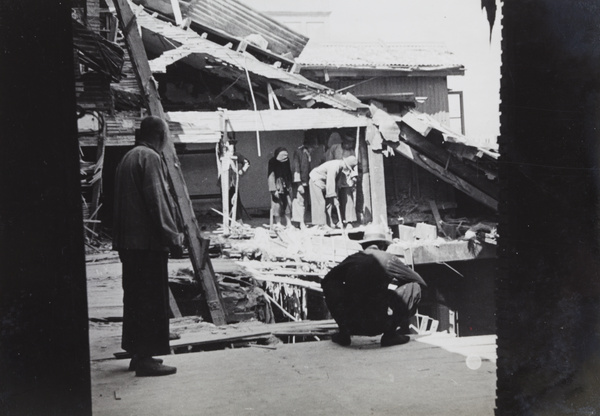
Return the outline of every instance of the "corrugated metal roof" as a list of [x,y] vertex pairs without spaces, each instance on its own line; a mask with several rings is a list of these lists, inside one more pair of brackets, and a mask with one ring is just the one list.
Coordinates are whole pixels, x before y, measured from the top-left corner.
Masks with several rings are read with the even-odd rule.
[[242,38],[252,34],[258,34],[268,41],[268,49],[275,53],[282,55],[288,53],[295,57],[299,56],[309,39],[273,19],[236,0],[193,0],[187,11],[187,16],[200,25],[221,30],[231,35]]
[[[220,73],[224,70],[233,71],[235,77],[247,71],[252,74],[265,78],[267,81],[283,83],[292,86],[305,88],[303,93],[310,94],[310,99],[342,109],[354,110],[368,107],[350,95],[335,93],[332,89],[309,80],[301,75],[285,71],[274,66],[263,63],[248,53],[235,51],[215,43],[204,38],[192,31],[173,26],[150,15],[141,8],[135,8],[138,24],[148,33],[143,33],[145,45],[156,48],[151,52],[162,55],[150,62],[153,71],[161,72],[169,65],[181,59],[186,59],[186,62],[193,66],[198,64],[200,69]],[[213,70],[202,62],[198,63],[189,58],[194,55],[204,56],[212,64],[216,65]],[[159,39],[148,39],[156,35]]]
[[451,70],[464,70],[463,66],[457,62],[456,57],[441,44],[431,43],[418,44],[414,43],[397,43],[367,42],[320,44],[310,42],[296,61],[305,68],[323,68],[328,67],[341,68],[345,67],[350,68],[378,69],[387,70],[414,71]]

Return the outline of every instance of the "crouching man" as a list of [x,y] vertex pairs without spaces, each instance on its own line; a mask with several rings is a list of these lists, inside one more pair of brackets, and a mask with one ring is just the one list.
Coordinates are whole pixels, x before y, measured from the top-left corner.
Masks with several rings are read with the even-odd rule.
[[166,169],[161,153],[167,139],[167,125],[161,118],[151,116],[144,119],[141,124],[135,147],[124,156],[117,169],[115,183],[113,236],[113,249],[118,250],[123,270],[124,305],[122,347],[133,356],[129,368],[136,371],[136,376],[158,376],[174,374],[177,368],[161,364],[162,360],[152,356],[169,354],[169,311],[168,288],[168,250],[183,244],[183,234],[179,232],[176,222],[176,208],[169,192]]
[[[426,287],[426,284],[420,275],[408,267],[396,256],[384,251],[390,243],[386,233],[379,226],[368,226],[361,244],[365,250],[351,255],[330,271],[323,279],[322,286],[327,306],[332,316],[338,324],[339,331],[331,340],[343,346],[351,345],[351,335],[375,336],[381,334],[380,346],[385,347],[407,343],[411,339],[402,332],[408,332],[408,323],[410,318],[415,315],[421,296],[421,287]],[[390,284],[396,286],[394,290],[387,288]],[[388,315],[388,308],[393,312]]]

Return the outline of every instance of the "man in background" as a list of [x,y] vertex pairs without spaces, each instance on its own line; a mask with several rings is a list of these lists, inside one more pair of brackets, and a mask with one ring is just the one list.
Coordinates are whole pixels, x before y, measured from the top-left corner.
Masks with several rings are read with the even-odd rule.
[[[358,162],[355,156],[349,156],[339,160],[330,160],[313,169],[309,175],[309,185],[311,205],[311,211],[312,223],[315,225],[325,225],[334,226],[332,218],[332,209],[334,205],[339,213],[339,195],[338,195],[340,183],[343,181],[351,185],[355,183],[357,176],[357,166]],[[337,218],[340,223],[342,223],[342,218]]]
[[142,120],[135,147],[124,156],[117,168],[115,186],[113,241],[113,249],[118,251],[122,263],[124,300],[122,348],[133,356],[129,368],[136,371],[136,376],[158,376],[174,374],[177,368],[161,364],[162,360],[152,356],[169,354],[169,323],[168,274],[167,265],[169,248],[180,247],[183,243],[183,235],[178,229],[176,219],[177,209],[171,196],[167,180],[166,165],[160,153],[167,142],[167,125],[161,118],[150,116]]
[[317,138],[310,130],[305,133],[303,145],[297,148],[294,152],[291,166],[293,177],[292,221],[298,223],[301,229],[305,228],[306,220],[306,208],[310,206],[309,177],[310,172],[324,162],[324,153],[322,147],[318,145]]

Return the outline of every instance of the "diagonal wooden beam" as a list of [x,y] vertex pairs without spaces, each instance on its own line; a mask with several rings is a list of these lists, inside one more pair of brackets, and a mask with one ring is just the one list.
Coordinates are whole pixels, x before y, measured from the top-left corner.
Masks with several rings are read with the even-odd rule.
[[[497,211],[498,201],[491,192],[480,189],[460,176],[447,169],[444,163],[435,160],[422,153],[421,150],[411,146],[404,141],[400,141],[394,148],[395,153],[404,156],[419,166],[425,169],[440,179],[485,205]],[[411,128],[405,126],[401,126],[401,137],[406,140],[409,138],[416,138],[420,135]]]
[[[169,133],[168,144],[163,151],[163,156],[166,162],[170,179],[179,209],[182,217],[189,246],[189,251],[196,279],[201,282],[212,319],[214,325],[222,325],[226,323],[225,312],[212,267],[206,267],[202,261],[210,261],[209,257],[205,256],[206,242],[201,236],[197,221],[192,206],[172,138]],[[114,4],[121,23],[135,74],[141,89],[145,106],[150,114],[162,118],[166,122],[167,118],[160,101],[156,83],[152,75],[147,56],[134,14],[127,0],[114,0]]]

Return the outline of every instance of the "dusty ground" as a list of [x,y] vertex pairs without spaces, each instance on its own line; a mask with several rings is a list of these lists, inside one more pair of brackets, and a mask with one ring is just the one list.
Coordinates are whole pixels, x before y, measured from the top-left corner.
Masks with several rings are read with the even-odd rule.
[[405,345],[381,349],[376,338],[359,337],[354,339],[352,347],[345,348],[328,341],[279,345],[275,349],[247,348],[166,356],[164,361],[179,368],[176,375],[156,378],[138,378],[126,370],[127,360],[92,361],[92,400],[95,415],[347,415],[409,415],[413,416],[456,415],[484,416],[493,414],[495,395],[495,364],[484,360],[478,368],[470,369],[464,356],[416,341]]
[[[378,337],[354,337],[352,346],[346,349],[328,341],[270,345],[163,356],[167,364],[176,365],[179,371],[173,376],[153,378],[138,378],[126,370],[128,359],[115,359],[114,353],[120,352],[121,323],[116,319],[122,315],[121,266],[115,252],[104,252],[88,256],[87,270],[90,325],[90,343],[93,415],[308,415],[467,415],[480,416],[493,415],[495,399],[495,338],[470,337],[467,343],[442,337],[414,337],[409,344],[388,348],[379,348]],[[171,320],[171,329],[184,337],[206,334],[213,336],[242,335],[266,326],[260,322],[249,322],[218,327],[192,316]],[[215,272],[225,272],[237,268],[234,263],[226,259],[212,259]],[[178,269],[191,267],[189,260],[170,260],[169,269],[172,274]]]

